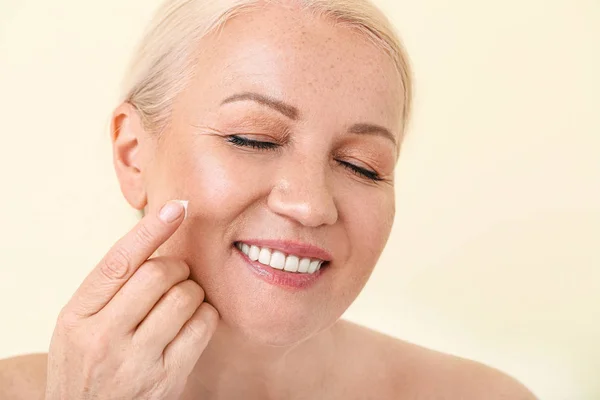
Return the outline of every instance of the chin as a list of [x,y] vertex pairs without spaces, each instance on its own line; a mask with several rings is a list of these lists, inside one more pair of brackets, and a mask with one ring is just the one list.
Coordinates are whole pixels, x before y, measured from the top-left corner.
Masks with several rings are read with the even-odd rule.
[[242,315],[223,315],[222,320],[228,327],[248,341],[258,345],[277,347],[291,347],[305,341],[314,336],[335,322],[336,320],[324,322],[313,318],[309,315],[299,316],[281,314],[256,318],[250,318],[255,314],[252,309]]
[[[305,341],[332,325],[344,311],[334,312],[329,301],[317,301],[308,293],[287,293],[276,287],[262,287],[262,290],[254,290],[247,287],[242,289],[238,288],[234,293],[230,291],[211,292],[207,287],[207,300],[219,311],[222,323],[229,331],[249,342],[257,345],[279,347],[290,347]],[[314,291],[310,292],[315,295]]]

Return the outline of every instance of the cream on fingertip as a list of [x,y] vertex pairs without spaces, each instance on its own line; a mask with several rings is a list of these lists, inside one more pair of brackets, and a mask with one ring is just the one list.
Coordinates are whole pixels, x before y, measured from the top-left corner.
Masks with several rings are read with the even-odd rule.
[[188,211],[188,209],[189,201],[185,200],[175,200],[178,202],[183,205],[184,209],[184,220],[187,219]]

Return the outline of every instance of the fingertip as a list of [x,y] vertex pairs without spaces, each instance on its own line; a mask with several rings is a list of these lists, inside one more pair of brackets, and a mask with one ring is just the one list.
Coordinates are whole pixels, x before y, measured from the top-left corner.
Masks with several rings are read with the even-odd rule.
[[164,205],[160,210],[158,214],[158,218],[165,223],[169,224],[174,222],[179,219],[183,215],[185,220],[187,213],[188,201],[182,200],[171,200]]

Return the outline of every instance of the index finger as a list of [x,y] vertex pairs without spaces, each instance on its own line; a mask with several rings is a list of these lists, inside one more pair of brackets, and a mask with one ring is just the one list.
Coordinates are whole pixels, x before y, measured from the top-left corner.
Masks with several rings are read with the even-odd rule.
[[155,214],[149,214],[140,220],[133,229],[115,243],[98,265],[91,271],[77,290],[67,305],[66,308],[82,317],[90,316],[100,311],[113,297],[142,264],[177,230],[187,215],[187,201],[173,200],[168,202]]

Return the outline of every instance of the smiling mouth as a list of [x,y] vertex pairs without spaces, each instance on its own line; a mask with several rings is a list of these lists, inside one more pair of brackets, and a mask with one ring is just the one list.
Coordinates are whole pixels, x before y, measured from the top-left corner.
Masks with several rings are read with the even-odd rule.
[[330,262],[316,258],[303,257],[299,255],[291,254],[287,254],[278,250],[274,250],[268,247],[263,247],[247,244],[239,241],[234,243],[234,246],[244,254],[251,260],[273,269],[291,273],[312,275],[319,271],[321,268],[325,268]]

